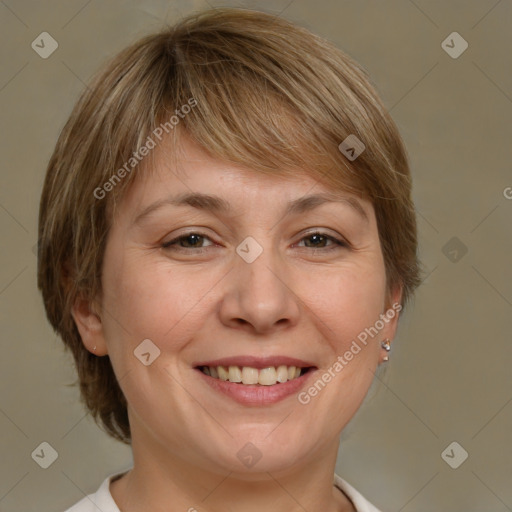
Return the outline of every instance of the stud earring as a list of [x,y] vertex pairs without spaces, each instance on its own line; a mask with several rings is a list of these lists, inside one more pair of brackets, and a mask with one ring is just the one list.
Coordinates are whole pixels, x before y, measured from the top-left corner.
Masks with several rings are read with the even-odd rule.
[[[391,340],[387,338],[385,340],[381,342],[381,347],[385,349],[387,351],[385,352],[389,352],[391,349],[390,345],[391,341]],[[385,362],[389,361],[389,356],[387,355],[385,355],[383,359],[384,363]]]
[[96,351],[96,348],[98,347],[94,346],[93,351]]

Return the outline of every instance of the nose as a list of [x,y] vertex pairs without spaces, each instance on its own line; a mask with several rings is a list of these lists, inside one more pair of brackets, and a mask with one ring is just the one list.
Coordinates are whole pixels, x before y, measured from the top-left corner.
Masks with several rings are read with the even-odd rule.
[[300,316],[300,302],[293,285],[290,281],[290,271],[285,268],[283,262],[273,250],[266,249],[253,261],[249,263],[235,253],[234,258],[234,267],[226,277],[227,281],[220,309],[220,318],[223,323],[231,328],[244,329],[254,333],[267,334],[296,325]]

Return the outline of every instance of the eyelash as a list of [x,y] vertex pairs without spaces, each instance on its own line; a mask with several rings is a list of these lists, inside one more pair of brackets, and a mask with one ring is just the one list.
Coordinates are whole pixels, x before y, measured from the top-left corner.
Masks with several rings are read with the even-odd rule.
[[[171,247],[180,241],[194,235],[212,241],[208,236],[199,232],[191,232],[179,236],[168,242],[162,243],[161,248],[168,250],[175,250],[179,252],[187,252],[192,251],[201,254],[207,252],[209,248],[185,248],[176,246],[175,248]],[[309,233],[299,240],[299,242],[307,238],[310,238],[314,236],[320,236],[336,244],[329,247],[320,247],[319,250],[330,251],[343,248],[347,248],[350,246],[345,241],[337,239],[337,238],[320,231],[317,231]],[[310,248],[314,250],[318,248],[312,247]]]

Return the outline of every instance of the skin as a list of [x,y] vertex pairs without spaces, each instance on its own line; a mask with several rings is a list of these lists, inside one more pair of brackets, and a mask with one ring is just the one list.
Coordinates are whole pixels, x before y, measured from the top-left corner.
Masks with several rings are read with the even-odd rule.
[[[357,335],[377,321],[402,295],[398,287],[386,304],[386,275],[372,203],[358,198],[368,216],[367,222],[344,202],[331,202],[297,215],[283,217],[284,208],[291,199],[330,190],[300,171],[294,178],[268,176],[212,158],[186,138],[177,168],[170,163],[168,146],[162,145],[155,149],[155,171],[135,181],[119,205],[107,241],[102,274],[102,293],[92,305],[78,299],[72,312],[86,349],[100,356],[108,354],[127,401],[132,437],[134,468],[110,486],[112,495],[122,512],[185,510],[212,511],[355,511],[349,499],[332,485],[340,432],[357,411],[386,352],[379,345],[386,338],[393,339],[397,326],[398,314],[305,406],[293,395],[269,406],[244,406],[210,388],[193,367],[193,362],[237,355],[285,355],[311,361],[318,369],[315,381],[346,352]],[[215,194],[227,200],[234,209],[232,214],[211,213],[188,206],[166,206],[148,215],[138,226],[132,222],[146,206],[169,195],[190,191]],[[143,339],[150,339],[162,351],[152,364],[145,366],[132,353]],[[263,253],[249,265],[234,250],[249,235],[263,247]],[[247,442],[253,443],[263,456],[251,469],[243,466],[236,454]],[[315,228],[350,244],[344,248],[329,240],[310,237]],[[206,239],[185,238],[166,250],[160,245],[190,232],[204,234]]]

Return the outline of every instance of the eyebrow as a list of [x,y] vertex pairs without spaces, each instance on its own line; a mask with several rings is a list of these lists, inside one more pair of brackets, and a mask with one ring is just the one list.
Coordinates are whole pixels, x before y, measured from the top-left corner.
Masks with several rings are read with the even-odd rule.
[[[152,213],[166,205],[176,206],[189,206],[197,209],[211,212],[228,214],[233,212],[232,206],[225,200],[219,196],[200,193],[187,192],[177,195],[168,197],[155,202],[146,207],[133,221],[133,225],[139,224]],[[289,202],[284,214],[285,216],[303,213],[314,209],[325,203],[345,203],[358,213],[360,217],[369,222],[368,216],[361,203],[354,198],[349,196],[341,196],[337,194],[329,193],[320,193],[301,197]]]

